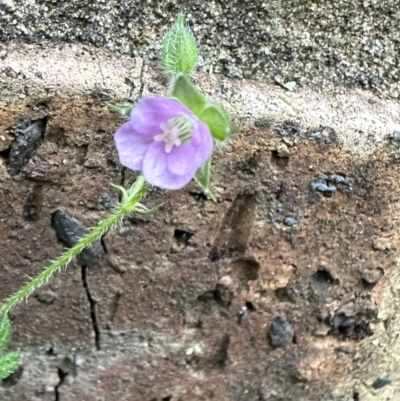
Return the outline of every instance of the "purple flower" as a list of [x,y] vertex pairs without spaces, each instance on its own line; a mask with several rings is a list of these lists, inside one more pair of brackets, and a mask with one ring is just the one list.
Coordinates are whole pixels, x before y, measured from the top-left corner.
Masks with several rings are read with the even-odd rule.
[[117,131],[114,137],[121,164],[133,170],[141,170],[148,183],[166,189],[179,189],[185,186],[194,177],[196,172],[206,161],[211,154],[213,147],[213,139],[207,124],[197,119],[186,106],[170,98],[153,96],[141,100],[131,113],[130,120],[121,126]]

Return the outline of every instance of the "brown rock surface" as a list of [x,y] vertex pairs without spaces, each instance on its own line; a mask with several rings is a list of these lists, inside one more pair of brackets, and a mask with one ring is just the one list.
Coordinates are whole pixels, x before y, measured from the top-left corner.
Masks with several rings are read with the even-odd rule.
[[[194,183],[178,193],[154,189],[144,201],[147,207],[161,206],[151,215],[132,216],[103,239],[106,252],[97,268],[84,272],[76,262],[11,313],[14,330],[12,346],[24,352],[24,368],[0,386],[0,398],[7,401],[40,400],[158,400],[335,401],[395,399],[399,392],[398,328],[399,179],[397,131],[400,127],[399,104],[361,92],[344,90],[324,94],[306,90],[292,94],[275,87],[202,74],[196,78],[207,95],[225,104],[241,129],[229,145],[215,153],[213,165],[213,186],[219,202],[206,200]],[[50,224],[53,211],[62,210],[91,228],[109,213],[119,196],[110,183],[128,185],[134,176],[120,167],[111,137],[121,120],[107,109],[106,101],[136,100],[143,94],[165,92],[165,83],[156,68],[137,59],[116,58],[101,52],[67,45],[62,49],[46,49],[46,60],[36,47],[10,50],[7,58],[0,60],[0,71],[12,68],[17,74],[2,74],[4,91],[0,111],[1,136],[14,138],[13,127],[23,119],[44,120],[47,128],[37,152],[12,176],[9,170],[10,148],[0,151],[0,278],[0,298],[8,296],[64,249]],[[272,347],[268,334],[273,319],[283,314],[294,331],[293,342],[283,347]],[[393,383],[374,390],[374,380],[388,376]],[[284,144],[289,153],[277,152]]]

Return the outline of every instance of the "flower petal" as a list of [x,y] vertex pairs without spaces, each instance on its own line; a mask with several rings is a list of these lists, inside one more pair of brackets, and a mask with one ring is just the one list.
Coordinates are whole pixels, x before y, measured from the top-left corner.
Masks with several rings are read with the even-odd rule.
[[174,147],[168,155],[167,153],[167,163],[168,169],[172,174],[177,175],[185,175],[189,173],[196,172],[197,168],[193,163],[194,156],[195,150],[189,142],[181,146]]
[[167,157],[168,168],[170,172],[176,175],[183,175],[195,172],[204,164],[212,152],[213,146],[213,139],[210,131],[207,125],[199,120],[194,123],[194,128],[192,134],[192,138],[185,144],[178,147],[174,147]]
[[206,161],[211,154],[213,149],[214,143],[212,135],[209,128],[207,124],[201,121],[197,121],[194,129],[192,133],[191,144],[195,151],[194,153],[193,164],[197,166],[196,170],[202,166]]
[[188,108],[177,101],[169,98],[157,96],[152,96],[141,100],[136,107],[132,110],[129,123],[130,123],[133,130],[140,134],[152,136],[157,135],[162,133],[161,124],[172,118],[184,116],[191,116],[192,114]]
[[121,164],[126,167],[130,168],[132,170],[142,170],[142,165],[143,157],[152,142],[152,139],[138,134],[132,130],[132,126],[127,122],[120,127],[114,135],[114,139]]
[[144,156],[142,172],[147,182],[155,186],[165,189],[174,190],[183,188],[194,177],[195,171],[191,171],[183,175],[176,175],[169,171],[167,159],[168,155],[165,151],[165,143],[153,142]]

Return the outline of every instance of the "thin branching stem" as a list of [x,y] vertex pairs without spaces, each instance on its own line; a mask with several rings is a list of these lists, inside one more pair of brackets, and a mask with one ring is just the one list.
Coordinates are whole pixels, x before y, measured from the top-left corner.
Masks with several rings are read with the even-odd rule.
[[107,232],[121,222],[124,217],[135,211],[142,212],[146,209],[139,203],[149,190],[150,187],[140,175],[136,181],[128,191],[119,187],[123,192],[122,200],[111,215],[102,221],[85,236],[81,238],[78,242],[55,260],[48,267],[17,291],[2,304],[0,306],[0,317],[5,315],[15,306],[20,303],[32,294],[36,290],[48,282],[51,277],[57,272],[68,265],[71,261],[76,256],[95,241],[101,238]]

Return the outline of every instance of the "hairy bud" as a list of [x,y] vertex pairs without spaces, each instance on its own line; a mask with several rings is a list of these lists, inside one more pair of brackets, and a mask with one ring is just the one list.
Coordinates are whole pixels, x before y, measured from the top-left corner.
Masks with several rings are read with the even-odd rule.
[[181,12],[177,18],[176,22],[164,38],[164,42],[162,50],[162,64],[165,72],[173,77],[183,74],[188,75],[192,73],[196,67],[198,59],[198,52],[195,39],[191,32],[184,24],[184,16]]

